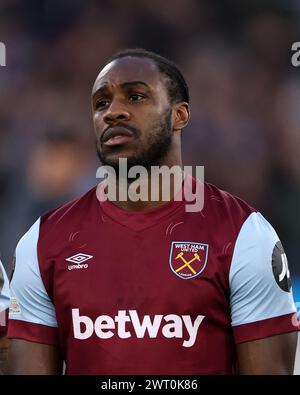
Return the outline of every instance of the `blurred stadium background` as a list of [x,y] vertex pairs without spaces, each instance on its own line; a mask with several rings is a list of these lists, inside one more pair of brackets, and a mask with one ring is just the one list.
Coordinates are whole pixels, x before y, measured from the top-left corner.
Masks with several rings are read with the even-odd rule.
[[0,41],[6,44],[7,66],[0,68],[0,244],[1,257],[9,273],[16,242],[41,213],[60,204],[85,191],[96,183],[95,174],[98,163],[95,153],[90,104],[91,87],[102,64],[116,50],[129,47],[141,47],[159,52],[175,60],[183,71],[191,88],[192,116],[190,125],[183,134],[185,165],[205,165],[205,179],[243,198],[262,212],[278,231],[289,259],[296,302],[300,302],[299,236],[300,232],[300,69],[291,65],[291,44],[300,40],[300,4],[299,0],[118,0],[26,0],[0,0]]

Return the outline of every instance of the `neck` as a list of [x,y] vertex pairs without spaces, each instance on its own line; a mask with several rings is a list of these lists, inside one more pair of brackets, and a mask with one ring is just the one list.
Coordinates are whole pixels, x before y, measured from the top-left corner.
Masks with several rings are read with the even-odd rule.
[[[135,179],[119,179],[114,186],[116,191],[116,200],[113,202],[116,206],[129,211],[136,211],[159,207],[160,206],[173,199],[175,195],[179,192],[182,187],[183,177],[182,162],[180,146],[180,142],[173,141],[171,148],[159,167],[152,167]],[[126,200],[123,199],[125,195]]]

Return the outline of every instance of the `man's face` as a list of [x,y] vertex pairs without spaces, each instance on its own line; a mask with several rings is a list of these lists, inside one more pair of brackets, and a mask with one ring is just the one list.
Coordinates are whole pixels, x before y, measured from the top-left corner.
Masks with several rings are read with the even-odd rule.
[[102,163],[117,168],[119,158],[127,158],[129,166],[140,165],[148,168],[152,165],[160,165],[170,148],[172,137],[172,129],[171,120],[172,110],[165,83],[154,62],[148,58],[124,57],[109,63],[100,73],[95,82],[92,93],[93,118],[97,142],[97,152]]

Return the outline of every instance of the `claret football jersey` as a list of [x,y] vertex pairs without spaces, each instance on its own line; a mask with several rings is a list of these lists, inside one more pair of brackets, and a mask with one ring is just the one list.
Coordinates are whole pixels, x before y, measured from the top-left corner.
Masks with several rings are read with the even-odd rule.
[[[172,201],[154,209],[136,212],[120,209],[114,203],[100,199],[101,185],[75,200],[42,216],[21,239],[16,250],[16,265],[11,284],[13,304],[10,311],[9,337],[58,346],[65,358],[67,374],[236,374],[236,344],[297,330],[296,310],[292,295],[287,259],[277,235],[269,223],[257,212],[239,199],[209,184],[204,184],[204,208],[198,212],[187,212],[185,201]],[[195,186],[195,179],[188,179]]]

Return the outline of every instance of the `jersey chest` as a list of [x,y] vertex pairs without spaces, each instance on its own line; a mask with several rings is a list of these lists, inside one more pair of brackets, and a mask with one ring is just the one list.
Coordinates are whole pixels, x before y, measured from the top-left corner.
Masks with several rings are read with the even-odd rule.
[[217,322],[228,322],[229,314],[228,300],[229,296],[228,283],[228,271],[231,255],[214,236],[214,232],[199,228],[198,224],[192,225],[183,221],[176,224],[165,224],[139,232],[135,232],[120,226],[112,225],[97,227],[92,226],[81,231],[74,232],[68,235],[68,243],[61,240],[56,255],[52,256],[53,296],[54,302],[61,310],[68,311],[76,308],[95,319],[100,314],[113,316],[120,310],[136,310],[142,315],[171,314],[196,316],[200,314],[210,317]]

